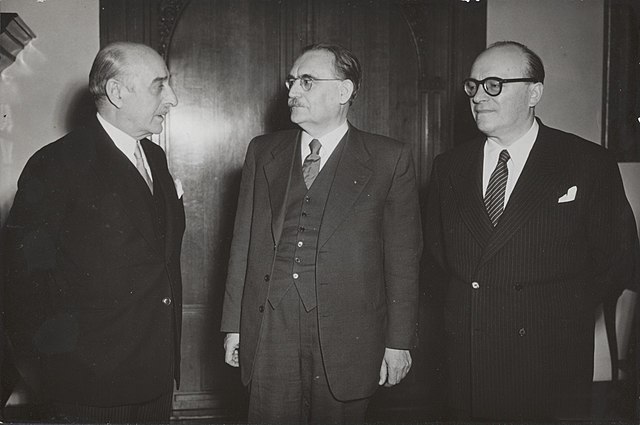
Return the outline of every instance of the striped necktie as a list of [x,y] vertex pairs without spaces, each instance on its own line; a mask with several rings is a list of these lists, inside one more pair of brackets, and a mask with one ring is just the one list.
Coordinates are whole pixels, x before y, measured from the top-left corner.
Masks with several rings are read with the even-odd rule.
[[494,227],[496,226],[504,210],[504,206],[506,186],[508,178],[508,172],[507,161],[511,158],[507,150],[502,150],[500,153],[497,165],[490,177],[484,200],[485,205],[490,219]]

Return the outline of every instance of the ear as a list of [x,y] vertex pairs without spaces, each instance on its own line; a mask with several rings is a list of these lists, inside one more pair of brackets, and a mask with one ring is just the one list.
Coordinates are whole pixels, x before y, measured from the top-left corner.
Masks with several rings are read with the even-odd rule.
[[339,88],[340,92],[340,104],[343,105],[347,104],[351,98],[352,95],[354,90],[354,85],[352,81],[348,79],[343,81],[342,81]]
[[123,91],[125,88],[123,84],[119,81],[115,79],[109,79],[107,82],[105,87],[106,91],[106,95],[110,103],[118,109],[122,107],[123,103]]
[[543,92],[544,85],[543,84],[538,82],[539,83],[534,83],[530,85],[529,92],[529,107],[534,107],[538,104],[541,99]]

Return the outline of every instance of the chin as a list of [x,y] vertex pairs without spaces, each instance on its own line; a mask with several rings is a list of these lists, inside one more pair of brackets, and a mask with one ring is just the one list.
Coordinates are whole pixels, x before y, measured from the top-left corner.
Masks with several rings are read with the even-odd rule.
[[297,124],[303,121],[303,113],[302,115],[301,111],[297,111],[295,107],[291,110],[291,114],[290,117],[291,121]]
[[488,120],[478,119],[476,118],[477,129],[486,134],[486,133],[491,131],[491,130],[494,126],[489,122],[486,121]]

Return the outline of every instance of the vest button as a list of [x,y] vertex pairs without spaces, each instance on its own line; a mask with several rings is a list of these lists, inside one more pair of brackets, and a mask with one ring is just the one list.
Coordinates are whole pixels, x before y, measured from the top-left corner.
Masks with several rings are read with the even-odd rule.
[[305,231],[305,227],[303,226],[301,226],[298,228],[299,232],[303,232]]
[[259,307],[259,312],[262,313],[264,312],[264,307],[265,306],[261,305]]
[[299,277],[298,273],[293,273],[292,277],[295,279],[298,279]]
[[304,211],[300,214],[304,217],[308,216],[307,215],[307,212],[305,211]]
[[305,196],[305,202],[308,203],[312,200],[311,199],[309,196]]
[[270,280],[270,275],[268,274],[267,273],[264,277],[265,282],[269,282]]
[[479,289],[480,287],[479,283],[474,281],[471,285],[473,289]]
[[167,297],[164,297],[162,301],[165,305],[169,306],[172,302],[171,298]]
[[300,264],[302,260],[301,259],[296,257],[294,261],[299,264],[299,262]]
[[303,246],[303,242],[302,241],[298,241],[297,245],[298,247],[302,247]]

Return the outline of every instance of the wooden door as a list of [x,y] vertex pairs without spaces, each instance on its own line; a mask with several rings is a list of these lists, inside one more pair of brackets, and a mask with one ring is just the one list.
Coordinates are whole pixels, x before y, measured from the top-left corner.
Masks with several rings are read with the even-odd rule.
[[[352,50],[362,62],[364,73],[363,86],[351,110],[350,121],[358,128],[403,140],[413,146],[421,186],[425,186],[433,156],[453,145],[454,136],[470,131],[467,102],[459,115],[458,86],[476,53],[484,48],[485,3],[463,5],[445,0],[190,0],[145,0],[138,2],[103,0],[101,23],[102,44],[116,40],[142,41],[157,48],[166,58],[180,104],[170,112],[160,144],[165,148],[172,173],[184,183],[187,227],[182,254],[184,297],[182,384],[174,397],[174,414],[178,417],[216,417],[231,420],[244,418],[247,397],[240,383],[238,370],[225,365],[219,328],[225,278],[242,163],[248,142],[257,135],[291,127],[283,80],[301,49],[312,42],[336,42]],[[408,378],[398,387],[378,391],[370,410],[371,419],[434,419],[438,390],[434,349],[423,343],[414,353],[414,366]],[[433,310],[429,307],[421,309],[421,339],[437,328]],[[425,292],[422,302],[426,306],[430,296]],[[468,32],[455,32],[464,24]]]

